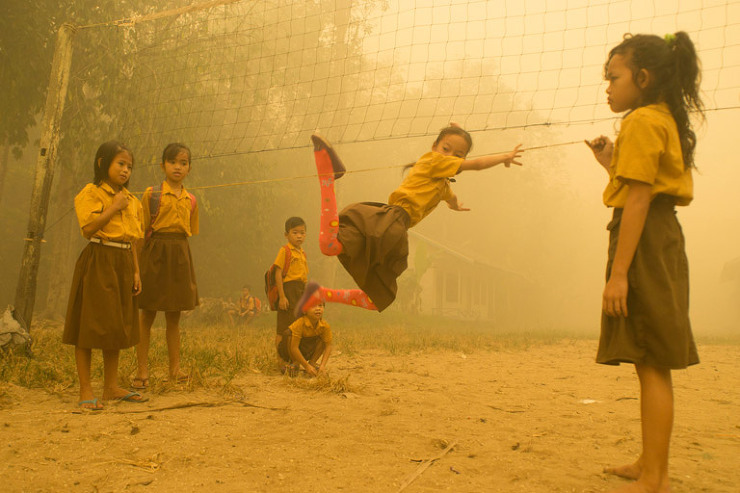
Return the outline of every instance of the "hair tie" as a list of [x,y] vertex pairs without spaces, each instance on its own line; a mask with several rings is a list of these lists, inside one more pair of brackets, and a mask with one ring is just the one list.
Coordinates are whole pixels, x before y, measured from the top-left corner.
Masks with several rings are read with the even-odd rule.
[[669,33],[668,35],[667,33],[664,37],[665,42],[670,45],[671,44],[675,41],[676,37],[675,34],[674,34]]

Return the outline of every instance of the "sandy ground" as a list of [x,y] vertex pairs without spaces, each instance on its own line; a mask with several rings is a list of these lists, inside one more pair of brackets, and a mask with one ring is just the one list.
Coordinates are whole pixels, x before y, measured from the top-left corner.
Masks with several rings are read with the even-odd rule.
[[[102,411],[81,413],[75,408],[76,388],[57,395],[10,386],[0,402],[0,491],[264,492],[439,492],[604,492],[625,482],[601,473],[602,467],[633,461],[640,449],[638,386],[632,367],[606,367],[593,363],[596,341],[577,341],[504,352],[436,352],[403,356],[369,352],[350,357],[342,353],[332,361],[331,380],[345,381],[349,391],[315,390],[305,377],[297,384],[280,375],[246,374],[234,383],[235,394],[178,390],[152,396],[147,404],[115,404]],[[673,492],[740,492],[740,350],[739,346],[699,346],[703,364],[674,374],[677,409],[671,456]]]

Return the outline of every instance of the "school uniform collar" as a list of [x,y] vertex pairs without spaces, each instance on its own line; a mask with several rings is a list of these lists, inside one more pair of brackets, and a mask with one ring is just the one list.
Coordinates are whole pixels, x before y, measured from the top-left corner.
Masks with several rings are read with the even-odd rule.
[[177,195],[169,184],[166,180],[164,180],[161,187],[162,193],[166,194],[170,194],[174,196],[179,199],[187,198],[188,199],[191,197],[184,186],[182,186],[182,192],[179,197]]
[[[104,181],[98,186],[110,195],[114,195],[117,193],[111,186],[111,185]],[[129,198],[133,196],[134,195],[130,193],[126,187],[122,187],[122,189]]]
[[[302,318],[303,318],[303,323],[305,327],[309,328],[313,328],[311,321],[308,317],[308,316],[304,314]],[[316,330],[326,327],[326,323],[323,318],[318,321],[316,328]]]
[[303,254],[304,251],[303,251],[302,247],[296,247],[289,242],[287,244],[291,251],[301,253],[299,254]]

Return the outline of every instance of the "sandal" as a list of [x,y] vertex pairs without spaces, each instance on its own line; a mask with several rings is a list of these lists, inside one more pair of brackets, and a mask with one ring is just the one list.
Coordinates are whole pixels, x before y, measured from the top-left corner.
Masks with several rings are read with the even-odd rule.
[[345,173],[346,169],[336,152],[328,141],[322,137],[314,133],[311,137],[312,142],[314,146],[314,151],[326,150],[331,162],[334,173],[334,180],[341,178]]

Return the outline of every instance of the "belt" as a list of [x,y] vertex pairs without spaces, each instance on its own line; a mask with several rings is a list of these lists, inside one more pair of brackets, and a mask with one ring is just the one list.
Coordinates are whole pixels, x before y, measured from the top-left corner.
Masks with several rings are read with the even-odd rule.
[[92,237],[89,241],[93,243],[97,243],[105,246],[114,247],[122,249],[131,249],[131,243],[125,242],[117,242],[113,241],[103,240],[97,237]]

